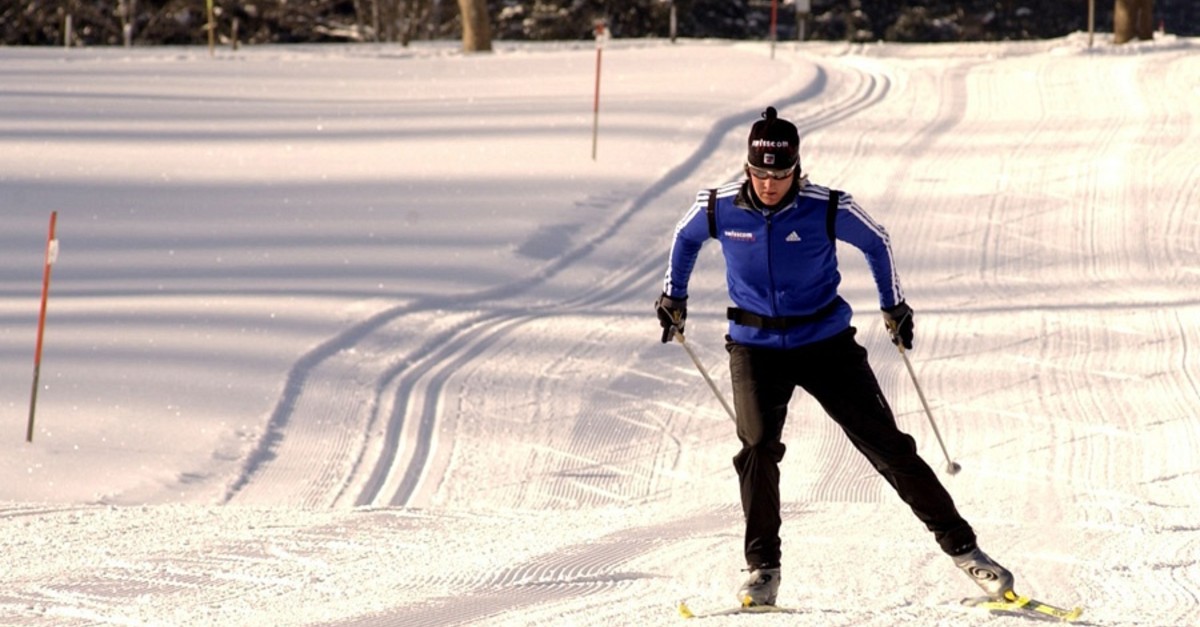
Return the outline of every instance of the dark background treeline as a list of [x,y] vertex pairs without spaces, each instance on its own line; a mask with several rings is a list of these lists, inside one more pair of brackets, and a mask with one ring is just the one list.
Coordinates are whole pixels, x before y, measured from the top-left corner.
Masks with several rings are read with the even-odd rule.
[[[795,40],[802,30],[806,39],[923,42],[1006,40],[1052,38],[1087,29],[1088,0],[969,0],[964,2],[877,0],[811,0],[811,11],[801,25],[794,0],[779,4],[778,36],[781,41]],[[375,41],[408,43],[416,40],[460,38],[462,31],[459,2],[473,0],[214,0],[216,40],[226,45],[235,38],[242,43],[277,43]],[[69,14],[72,45],[200,44],[208,42],[206,0],[0,0],[0,45],[63,45]],[[672,0],[476,0],[486,4],[493,40],[566,40],[591,38],[594,21],[604,19],[615,38],[669,37]],[[771,0],[674,0],[677,36],[695,38],[764,39],[768,34]],[[1154,0],[1153,23],[1171,33],[1192,36],[1200,34],[1200,0]],[[1095,31],[1102,33],[1113,31],[1114,0],[1096,0]]]

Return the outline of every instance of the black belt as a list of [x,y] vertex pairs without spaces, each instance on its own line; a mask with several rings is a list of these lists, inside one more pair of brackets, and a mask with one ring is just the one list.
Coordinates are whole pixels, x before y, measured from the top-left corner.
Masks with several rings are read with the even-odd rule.
[[727,318],[737,324],[765,330],[780,331],[823,320],[840,307],[844,302],[841,297],[836,297],[832,301],[811,314],[796,316],[771,317],[763,316],[735,307],[727,308]]

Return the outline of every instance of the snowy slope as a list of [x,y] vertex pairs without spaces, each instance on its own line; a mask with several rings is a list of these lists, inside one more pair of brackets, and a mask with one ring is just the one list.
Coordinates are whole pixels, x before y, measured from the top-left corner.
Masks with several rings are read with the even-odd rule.
[[[194,49],[0,49],[0,406],[4,406],[0,495],[0,625],[641,625],[671,623],[679,599],[701,610],[729,605],[740,577],[741,523],[731,459],[737,448],[729,420],[681,349],[660,344],[651,304],[659,289],[671,229],[697,190],[737,177],[748,124],[770,103],[801,127],[803,165],[815,181],[849,191],[889,230],[918,329],[913,362],[960,474],[943,478],[990,553],[1017,572],[1018,588],[1057,603],[1087,605],[1087,625],[1194,625],[1200,615],[1200,350],[1200,161],[1200,62],[1196,41],[1170,38],[1117,48],[1077,36],[1048,42],[913,46],[781,45],[773,61],[762,44],[614,42],[604,51],[598,157],[590,158],[595,51],[589,44],[505,45],[494,55],[462,57],[450,47],[263,47],[208,54]],[[777,622],[799,625],[1021,625],[955,606],[975,590],[811,400],[797,395],[786,434],[783,603],[801,610]],[[901,420],[935,468],[945,463],[902,363],[883,333],[862,256],[842,246],[843,294],[856,306],[859,335]],[[723,270],[717,246],[706,247],[692,283],[689,338],[724,389]],[[47,218],[58,210],[61,252],[54,276],[34,443],[23,442]]]

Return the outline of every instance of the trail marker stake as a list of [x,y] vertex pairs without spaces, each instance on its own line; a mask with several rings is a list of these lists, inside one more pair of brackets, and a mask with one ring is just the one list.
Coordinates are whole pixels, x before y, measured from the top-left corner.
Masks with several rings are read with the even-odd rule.
[[595,78],[593,128],[592,156],[592,160],[596,161],[598,136],[598,117],[602,51],[606,42],[609,37],[609,33],[603,21],[597,21],[595,25],[594,31],[596,42],[596,67]]
[[52,266],[57,259],[58,251],[58,241],[55,236],[57,211],[51,213],[49,225],[49,232],[46,249],[42,291],[35,355],[29,414],[26,438],[26,442],[32,442],[37,398],[39,384],[41,359],[49,288]]
[[773,61],[775,58],[775,52],[777,37],[777,26],[778,0],[772,0],[771,6],[769,31],[770,45],[770,57]]

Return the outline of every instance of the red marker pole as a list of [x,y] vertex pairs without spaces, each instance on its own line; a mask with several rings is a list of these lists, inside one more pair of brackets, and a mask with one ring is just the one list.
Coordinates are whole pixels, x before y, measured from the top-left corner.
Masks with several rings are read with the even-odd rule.
[[49,287],[52,267],[57,258],[58,250],[58,241],[55,237],[57,212],[52,212],[49,224],[49,232],[46,249],[43,282],[33,377],[26,441],[32,443],[37,395],[39,386],[40,370]]
[[596,65],[594,99],[593,134],[592,157],[595,162],[597,153],[599,97],[601,68],[602,50],[609,36],[607,30],[602,22],[597,22],[595,26],[596,50]]

